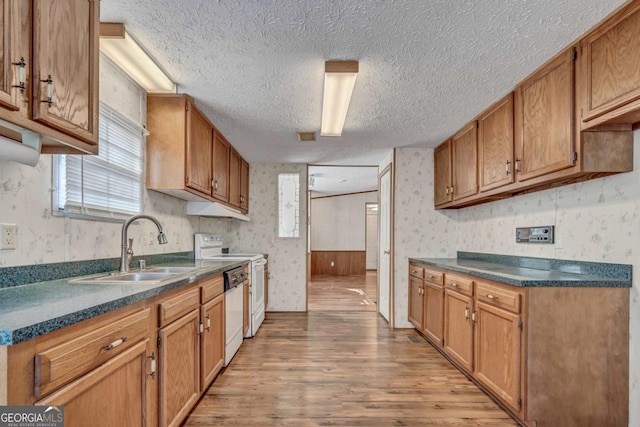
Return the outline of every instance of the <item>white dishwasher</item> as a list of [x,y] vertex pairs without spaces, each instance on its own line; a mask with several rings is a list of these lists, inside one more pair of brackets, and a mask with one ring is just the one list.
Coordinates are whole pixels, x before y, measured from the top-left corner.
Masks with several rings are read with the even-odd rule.
[[224,272],[225,306],[225,334],[226,338],[225,347],[225,361],[224,366],[228,365],[238,350],[242,343],[243,339],[243,319],[244,297],[244,289],[246,277],[243,267],[238,267]]

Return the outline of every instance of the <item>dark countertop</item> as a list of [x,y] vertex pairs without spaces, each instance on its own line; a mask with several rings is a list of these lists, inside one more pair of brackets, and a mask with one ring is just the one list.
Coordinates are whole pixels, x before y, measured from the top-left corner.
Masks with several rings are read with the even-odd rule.
[[[466,274],[477,277],[523,287],[632,287],[631,265],[597,263],[574,261],[552,260],[498,255],[473,257],[470,253],[459,253],[457,258],[409,258],[410,262]],[[526,261],[516,265],[519,259]]]
[[245,264],[247,261],[208,261],[194,260],[151,265],[146,269],[164,265],[191,267],[198,269],[188,273],[178,274],[162,282],[151,284],[90,284],[70,283],[73,277],[0,289],[0,345],[13,345],[102,314],[194,282],[211,275]]

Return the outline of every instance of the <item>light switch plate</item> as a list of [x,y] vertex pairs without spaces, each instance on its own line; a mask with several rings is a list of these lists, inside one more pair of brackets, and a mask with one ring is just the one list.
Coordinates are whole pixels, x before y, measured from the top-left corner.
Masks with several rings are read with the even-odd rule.
[[17,241],[17,228],[16,224],[0,224],[0,250],[15,250]]

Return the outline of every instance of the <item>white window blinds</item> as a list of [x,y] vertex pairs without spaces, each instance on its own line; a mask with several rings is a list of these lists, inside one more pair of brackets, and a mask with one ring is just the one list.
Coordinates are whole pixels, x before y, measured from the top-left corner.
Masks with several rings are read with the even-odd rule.
[[143,158],[144,137],[146,132],[140,125],[134,123],[106,105],[101,103],[99,122],[99,156],[79,155],[59,155],[57,161],[57,208],[66,214],[73,215],[119,218],[141,212],[142,202]]

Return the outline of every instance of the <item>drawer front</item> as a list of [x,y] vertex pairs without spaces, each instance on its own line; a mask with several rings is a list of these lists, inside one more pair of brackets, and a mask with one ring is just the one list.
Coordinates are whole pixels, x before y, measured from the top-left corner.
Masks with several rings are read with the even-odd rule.
[[46,341],[37,345],[35,360],[35,389],[33,394],[37,397],[41,397],[53,391],[72,380],[83,375],[126,349],[131,347],[151,333],[149,329],[151,310],[147,308],[126,316],[98,329],[89,326],[77,336],[55,346],[48,346]]
[[445,287],[447,288],[468,296],[473,296],[473,279],[466,276],[459,275],[447,273],[445,275]]
[[487,303],[519,314],[521,310],[521,295],[518,291],[509,289],[484,282],[476,282],[476,298],[479,300]]
[[428,268],[424,268],[424,276],[425,280],[430,282],[434,284],[443,285],[444,273],[443,271],[435,270]]
[[414,277],[420,278],[420,279],[424,278],[424,268],[416,265],[414,264],[409,264],[409,274]]
[[222,275],[220,275],[213,278],[204,280],[201,287],[202,291],[202,303],[205,303],[216,297],[224,292],[224,279]]
[[195,288],[191,290],[174,297],[159,304],[159,314],[160,326],[162,327],[170,323],[191,311],[200,305],[200,288]]

